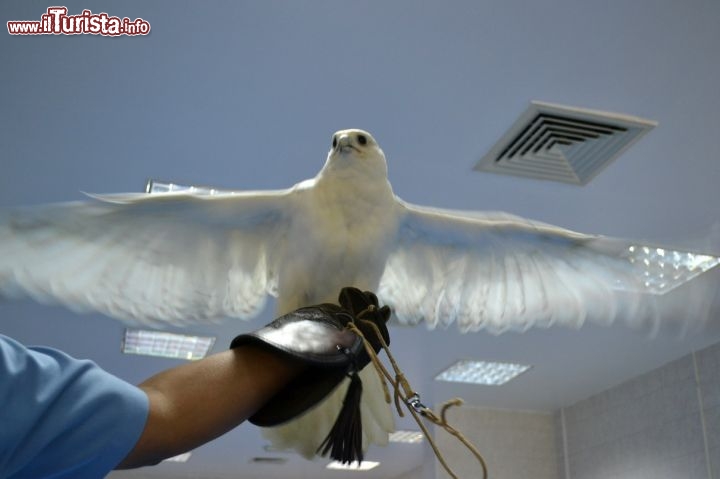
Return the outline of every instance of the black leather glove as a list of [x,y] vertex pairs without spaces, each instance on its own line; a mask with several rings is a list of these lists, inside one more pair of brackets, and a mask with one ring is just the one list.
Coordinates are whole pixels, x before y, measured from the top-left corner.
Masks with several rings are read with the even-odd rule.
[[376,296],[370,292],[363,292],[356,288],[346,287],[341,290],[339,297],[340,306],[328,303],[302,308],[280,317],[258,331],[237,336],[229,347],[234,348],[247,344],[255,344],[303,362],[307,365],[306,369],[271,399],[248,420],[254,424],[264,427],[276,426],[288,421],[305,412],[323,400],[348,375],[357,380],[356,374],[371,361],[360,337],[345,327],[352,321],[368,340],[377,353],[381,348],[381,343],[374,328],[369,323],[375,324],[387,345],[390,341],[386,323],[391,315],[388,306],[380,307]]

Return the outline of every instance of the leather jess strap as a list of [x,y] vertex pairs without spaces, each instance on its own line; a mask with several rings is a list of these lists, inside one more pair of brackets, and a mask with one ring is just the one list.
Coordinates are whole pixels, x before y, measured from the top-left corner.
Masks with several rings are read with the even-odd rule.
[[365,334],[352,323],[346,327],[362,338],[364,345],[379,376],[383,385],[386,402],[391,403],[390,393],[387,383],[392,384],[395,407],[400,416],[404,418],[404,413],[399,403],[403,402],[429,442],[433,451],[446,472],[454,479],[460,479],[450,468],[427,428],[419,418],[422,417],[442,428],[461,442],[474,456],[478,461],[482,470],[482,479],[488,479],[487,465],[483,457],[476,447],[461,433],[449,424],[446,417],[447,411],[450,407],[463,405],[462,399],[456,398],[444,403],[441,408],[441,412],[439,416],[430,409],[421,403],[419,394],[413,390],[389,349],[388,345],[382,342],[382,336],[379,330],[370,325],[366,328],[374,332],[380,340],[394,371],[394,376],[386,369],[368,341]]

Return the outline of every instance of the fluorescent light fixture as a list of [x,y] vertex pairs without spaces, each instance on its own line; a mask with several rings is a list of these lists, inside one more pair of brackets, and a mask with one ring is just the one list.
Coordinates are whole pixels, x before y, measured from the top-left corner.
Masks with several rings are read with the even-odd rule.
[[363,461],[359,463],[356,462],[348,464],[343,464],[338,461],[333,461],[326,466],[327,469],[341,470],[354,471],[365,471],[370,470],[376,467],[380,464],[379,462],[367,461]]
[[389,442],[398,443],[420,443],[424,438],[424,434],[419,431],[413,431],[399,430],[393,432],[389,434]]
[[277,453],[288,452],[293,451],[289,448],[283,448],[277,447],[272,444],[267,444],[263,446],[263,450],[266,452]]
[[[643,280],[640,291],[655,294],[663,294],[692,279],[704,272],[720,264],[720,258],[713,256],[640,245],[630,245],[625,255]],[[637,290],[637,285],[628,285],[618,284],[619,289]]]
[[190,456],[191,456],[191,452],[187,452],[182,454],[168,458],[162,461],[163,462],[174,462],[183,463],[187,462]]
[[447,369],[436,376],[434,380],[467,383],[486,385],[502,385],[531,368],[531,366],[518,364],[498,362],[491,362],[467,360],[459,360]]
[[151,179],[146,182],[145,192],[151,194],[174,193],[188,193],[196,195],[208,195],[212,196],[219,195],[236,194],[236,192],[224,190],[220,190],[215,188],[199,186],[183,185],[172,183],[162,182]]
[[205,357],[215,342],[215,337],[204,337],[176,334],[167,332],[132,329],[126,329],[121,352],[132,354],[191,360],[196,360]]

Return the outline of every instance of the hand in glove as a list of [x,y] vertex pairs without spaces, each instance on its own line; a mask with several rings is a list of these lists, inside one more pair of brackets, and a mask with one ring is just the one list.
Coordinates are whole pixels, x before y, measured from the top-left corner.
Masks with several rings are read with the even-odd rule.
[[378,353],[383,344],[377,336],[378,330],[387,345],[390,341],[386,323],[391,315],[388,306],[379,307],[378,298],[372,293],[348,287],[340,291],[339,300],[340,306],[328,303],[302,308],[278,318],[258,331],[237,336],[231,343],[231,349],[247,344],[256,344],[304,363],[308,367],[269,401],[249,419],[255,425],[266,427],[282,424],[305,412],[320,402],[347,376],[352,380],[342,409],[335,424],[320,448],[323,454],[330,452],[333,459],[348,463],[362,460],[362,434],[359,405],[362,392],[362,386],[357,373],[370,362],[361,337],[346,327],[353,322]]

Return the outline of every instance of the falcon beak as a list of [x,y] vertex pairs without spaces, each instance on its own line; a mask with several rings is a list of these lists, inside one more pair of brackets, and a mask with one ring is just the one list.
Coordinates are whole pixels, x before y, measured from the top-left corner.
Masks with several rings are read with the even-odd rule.
[[348,134],[343,134],[338,138],[337,149],[338,152],[344,152],[351,149],[359,153],[359,149],[352,144],[352,138]]

